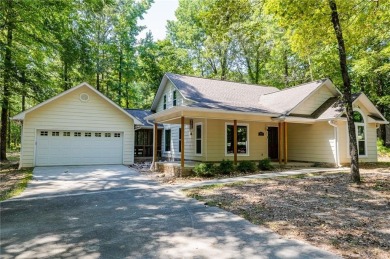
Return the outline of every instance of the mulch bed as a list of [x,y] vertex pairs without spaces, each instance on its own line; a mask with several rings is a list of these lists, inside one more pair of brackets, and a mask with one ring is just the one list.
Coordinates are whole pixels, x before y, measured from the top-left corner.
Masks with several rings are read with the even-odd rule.
[[350,183],[348,173],[327,173],[310,177],[297,176],[293,177],[251,181],[246,183],[241,183],[212,188],[198,188],[186,191],[187,195],[203,201],[207,204],[217,206],[241,216],[256,224],[264,225],[286,237],[302,240],[349,258],[390,258],[390,168],[362,169],[361,172],[363,183],[359,185]]

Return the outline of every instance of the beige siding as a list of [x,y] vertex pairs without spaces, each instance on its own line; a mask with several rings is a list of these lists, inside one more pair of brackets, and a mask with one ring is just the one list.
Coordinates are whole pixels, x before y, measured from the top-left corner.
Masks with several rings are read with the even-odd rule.
[[183,98],[183,97],[181,94],[174,85],[170,82],[168,82],[164,88],[163,93],[161,96],[160,100],[158,100],[156,111],[157,112],[163,111],[164,95],[168,96],[167,97],[167,103],[166,101],[167,106],[166,108],[168,109],[173,107],[173,91],[176,90],[177,90],[177,106],[187,105],[189,102]]
[[[225,155],[226,145],[226,123],[233,123],[233,121],[219,120],[207,120],[207,152],[204,158],[207,161],[220,161],[223,159],[227,159],[232,160],[234,159],[233,155]],[[272,124],[260,122],[252,122],[238,121],[238,124],[248,124],[249,138],[249,155],[238,155],[238,160],[259,160],[268,157],[268,152],[267,131],[266,126]],[[265,136],[258,136],[258,132],[265,132]]]
[[312,124],[302,124],[288,123],[288,160],[317,162],[336,163],[336,156],[335,135],[334,128],[326,122],[320,122]]
[[[133,120],[124,114],[86,86],[83,86],[78,89],[67,94],[31,112],[26,114],[23,126],[23,131],[21,159],[21,167],[31,167],[35,166],[35,149],[36,133],[38,129],[59,130],[68,130],[109,131],[124,132],[123,145],[123,164],[132,164],[134,161],[134,124]],[[89,102],[81,102],[79,98],[81,93],[87,93],[90,97]]]
[[[360,156],[359,159],[360,162],[377,162],[377,149],[376,142],[377,136],[376,127],[374,123],[366,124],[366,140],[367,156]],[[339,141],[340,157],[340,161],[342,164],[346,164],[350,163],[349,149],[348,147],[349,143],[347,125],[347,121],[342,121],[338,123],[340,125],[338,129],[339,131]]]
[[334,96],[326,86],[322,86],[322,87],[297,107],[293,112],[295,114],[311,114],[317,109],[327,100],[332,97]]

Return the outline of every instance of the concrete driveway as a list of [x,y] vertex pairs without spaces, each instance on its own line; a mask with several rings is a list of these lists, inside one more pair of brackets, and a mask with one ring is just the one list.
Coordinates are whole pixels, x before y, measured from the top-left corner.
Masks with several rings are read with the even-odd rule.
[[1,203],[1,258],[219,258],[336,258],[337,256],[302,242],[285,239],[267,229],[254,225],[239,217],[214,207],[208,207],[192,199],[186,198],[172,189],[160,187],[154,182],[138,174],[135,170],[122,166],[82,166],[78,167],[57,167],[35,168],[34,173],[34,180],[21,196]]

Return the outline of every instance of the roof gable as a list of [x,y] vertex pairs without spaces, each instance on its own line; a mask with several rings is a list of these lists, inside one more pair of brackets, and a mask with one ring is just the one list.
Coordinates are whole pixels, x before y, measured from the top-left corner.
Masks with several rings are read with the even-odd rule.
[[134,120],[134,124],[141,124],[141,122],[116,104],[96,89],[88,84],[88,83],[84,82],[79,85],[65,91],[39,104],[12,117],[13,120],[19,121],[23,121],[25,117],[25,115],[34,111],[41,107],[45,106],[71,93],[80,88],[85,87],[97,94],[100,97],[105,101],[124,114],[128,117]]
[[319,80],[311,82],[288,88],[284,89],[280,91],[260,96],[260,104],[264,105],[270,109],[272,109],[276,112],[284,114],[290,114],[297,107],[305,101],[323,86],[324,83],[331,80],[325,79]]

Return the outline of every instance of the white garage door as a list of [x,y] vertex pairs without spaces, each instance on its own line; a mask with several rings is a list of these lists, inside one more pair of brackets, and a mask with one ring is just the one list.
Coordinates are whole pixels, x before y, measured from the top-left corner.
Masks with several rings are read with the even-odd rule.
[[37,134],[36,149],[36,166],[63,165],[82,165],[105,164],[123,164],[123,132],[112,132],[72,131],[64,131],[42,130],[38,130]]

